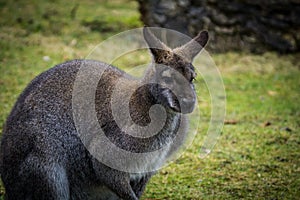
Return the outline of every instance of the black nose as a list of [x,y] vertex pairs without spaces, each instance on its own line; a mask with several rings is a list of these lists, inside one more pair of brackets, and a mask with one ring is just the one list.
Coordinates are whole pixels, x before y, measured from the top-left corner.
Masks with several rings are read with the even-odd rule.
[[190,113],[194,110],[195,103],[195,99],[193,98],[182,98],[180,103],[181,113],[185,114]]

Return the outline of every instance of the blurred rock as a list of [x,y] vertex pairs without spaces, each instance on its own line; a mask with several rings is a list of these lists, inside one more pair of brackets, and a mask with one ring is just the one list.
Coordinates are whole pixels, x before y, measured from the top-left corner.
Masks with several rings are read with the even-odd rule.
[[247,50],[257,53],[262,53],[268,50],[274,50],[283,53],[300,52],[300,0],[283,0],[285,1],[274,0],[270,1],[266,0],[226,0],[222,1],[210,0],[138,0],[142,21],[147,25],[174,29],[181,32],[189,35],[193,37],[201,30],[205,29],[209,30],[211,37],[208,49],[217,52],[222,52],[230,50]]

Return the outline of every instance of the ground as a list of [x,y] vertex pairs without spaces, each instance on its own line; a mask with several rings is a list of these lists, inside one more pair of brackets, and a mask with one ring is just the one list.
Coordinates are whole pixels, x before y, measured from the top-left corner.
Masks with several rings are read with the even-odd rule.
[[[203,80],[200,76],[196,81],[200,111],[201,115],[200,124],[196,137],[191,145],[178,160],[164,168],[151,180],[142,199],[297,199],[300,195],[300,104],[300,73],[299,54],[287,55],[279,55],[273,52],[267,52],[261,55],[242,52],[230,52],[222,54],[216,54],[209,52],[221,72],[226,90],[226,98],[227,102],[225,124],[215,147],[209,156],[203,159],[199,158],[199,150],[207,130],[207,125],[210,119],[211,106],[210,97]],[[25,87],[35,76],[57,64],[74,58],[85,58],[96,45],[105,39],[119,32],[142,26],[140,21],[136,2],[127,0],[105,1],[69,1],[53,0],[43,1],[32,0],[24,2],[12,3],[8,1],[0,1],[0,127],[1,131],[6,118],[18,96]],[[114,63],[129,71],[130,67],[150,60],[145,54],[133,54],[125,56]],[[1,187],[1,199],[5,188]],[[192,119],[191,123],[195,123],[196,119]]]

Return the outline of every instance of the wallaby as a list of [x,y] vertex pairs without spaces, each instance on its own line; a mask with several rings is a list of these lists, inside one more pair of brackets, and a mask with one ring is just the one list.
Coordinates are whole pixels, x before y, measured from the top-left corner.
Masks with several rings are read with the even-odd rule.
[[[87,60],[74,60],[60,64],[37,76],[27,87],[19,97],[4,126],[1,144],[1,176],[6,190],[5,199],[10,200],[47,200],[58,199],[62,200],[71,199],[75,200],[94,199],[117,199],[136,200],[140,198],[148,181],[155,171],[137,173],[119,170],[106,165],[94,157],[82,142],[73,120],[75,116],[72,110],[72,95],[73,85],[80,67],[87,67],[106,68],[97,86],[95,97],[95,109],[98,121],[107,138],[118,147],[134,153],[150,152],[169,144],[177,133],[178,125],[184,117],[183,113],[189,113],[193,111],[196,100],[196,95],[193,84],[196,74],[192,62],[193,58],[198,54],[208,41],[208,35],[206,31],[201,32],[191,41],[180,47],[171,49],[159,40],[146,26],[143,30],[144,39],[148,45],[153,58],[142,80],[132,79],[124,72],[108,64],[99,61]],[[130,115],[133,122],[145,127],[154,118],[149,116],[149,110],[151,106],[158,104],[165,108],[166,116],[165,124],[157,134],[150,137],[135,137],[120,129],[114,120],[110,106],[115,84],[119,79],[123,80],[121,93],[126,94],[128,89],[137,88],[130,98]],[[158,162],[157,166],[161,166],[172,154],[179,147],[170,145],[154,162]],[[184,77],[188,84],[187,88],[183,88],[180,81],[174,71]],[[123,99],[114,100],[122,106]],[[159,84],[142,84],[151,81]],[[179,96],[172,89],[179,91]],[[101,145],[96,148],[101,151]],[[168,66],[159,68],[160,65]],[[139,165],[147,165],[146,162]],[[186,132],[185,128],[181,129]]]

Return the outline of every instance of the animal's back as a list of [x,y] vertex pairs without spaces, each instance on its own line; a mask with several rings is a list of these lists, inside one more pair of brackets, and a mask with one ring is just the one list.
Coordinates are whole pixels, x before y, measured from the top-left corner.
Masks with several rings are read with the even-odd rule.
[[[97,67],[108,67],[107,71],[118,76],[123,73],[117,69],[100,62],[83,60],[74,60],[59,65],[41,74],[32,81],[20,96],[6,122],[3,132],[1,150],[1,169],[2,179],[6,187],[7,193],[16,195],[14,198],[8,197],[8,199],[23,199],[31,194],[39,198],[39,188],[45,187],[49,190],[48,194],[53,195],[53,199],[65,199],[70,198],[66,195],[72,194],[77,199],[85,198],[81,191],[84,185],[92,185],[95,180],[90,177],[95,177],[93,174],[91,157],[81,142],[75,127],[72,116],[72,90],[74,81],[78,71],[81,66],[86,67],[90,66]],[[36,187],[36,186],[36,184],[44,183],[45,185]],[[57,192],[50,192],[56,188],[59,187]],[[48,174],[48,177],[44,177],[43,174]],[[50,179],[45,181],[41,179]],[[33,197],[30,199],[37,199]]]

